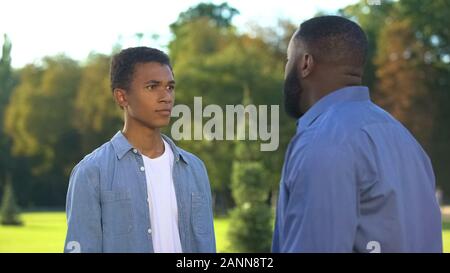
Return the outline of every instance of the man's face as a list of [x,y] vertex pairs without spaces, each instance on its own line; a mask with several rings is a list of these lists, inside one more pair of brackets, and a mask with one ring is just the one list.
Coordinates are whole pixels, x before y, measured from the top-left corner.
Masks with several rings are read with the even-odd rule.
[[130,90],[126,93],[128,104],[126,108],[129,117],[134,119],[145,126],[153,129],[167,126],[169,124],[171,112],[174,102],[174,95],[175,81],[171,70],[169,66],[155,62],[150,62],[146,63],[139,63],[135,65],[133,76],[130,86]]
[[284,93],[284,104],[286,113],[290,116],[296,119],[300,118],[303,114],[300,109],[300,101],[302,90],[300,79],[298,75],[297,60],[301,53],[298,48],[296,48],[294,39],[296,32],[292,37],[288,47],[287,56],[288,60],[286,64],[285,70]]

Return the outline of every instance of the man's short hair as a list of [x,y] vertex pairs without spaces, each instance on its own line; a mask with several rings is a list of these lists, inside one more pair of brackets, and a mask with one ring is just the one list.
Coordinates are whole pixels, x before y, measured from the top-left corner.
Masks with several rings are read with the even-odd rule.
[[111,89],[113,92],[115,88],[120,88],[125,90],[129,90],[131,83],[135,67],[136,64],[141,63],[155,62],[169,66],[172,71],[172,69],[168,55],[161,51],[157,49],[148,47],[134,47],[125,49],[113,56],[111,63],[110,70],[110,79]]
[[308,20],[302,23],[295,38],[299,42],[303,42],[306,46],[308,50],[318,62],[338,64],[365,66],[368,44],[366,35],[359,25],[348,19],[337,16],[320,16]]

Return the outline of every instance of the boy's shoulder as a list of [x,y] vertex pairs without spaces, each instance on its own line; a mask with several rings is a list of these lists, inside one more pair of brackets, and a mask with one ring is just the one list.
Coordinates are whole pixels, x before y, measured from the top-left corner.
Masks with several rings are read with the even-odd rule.
[[113,147],[110,140],[97,148],[90,153],[84,156],[84,157],[74,168],[74,170],[81,170],[86,172],[99,171],[103,165],[111,159],[115,155]]
[[174,141],[172,139],[165,135],[163,135],[164,140],[168,142],[172,149],[176,149],[176,151],[180,156],[187,164],[195,166],[204,167],[204,164],[202,160],[196,155],[190,152],[189,152],[182,148],[176,145]]

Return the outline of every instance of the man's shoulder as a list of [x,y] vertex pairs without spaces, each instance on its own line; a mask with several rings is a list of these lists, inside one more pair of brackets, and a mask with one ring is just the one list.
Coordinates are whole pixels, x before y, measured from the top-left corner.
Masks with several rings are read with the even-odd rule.
[[390,141],[382,137],[388,133],[394,135],[398,138],[411,140],[413,137],[403,124],[397,120],[389,113],[377,105],[371,102],[360,103],[350,102],[339,105],[327,112],[318,122],[312,133],[313,137],[308,146],[313,153],[318,153],[321,151],[327,153],[331,150],[337,151],[343,154],[352,154],[359,150],[369,146],[371,142],[376,142],[385,139],[382,141]]
[[386,111],[375,104],[369,101],[364,102],[348,102],[333,108],[327,116],[332,122],[337,122],[347,128],[352,128],[356,130],[360,129],[365,126],[369,124],[378,123],[391,123],[396,120]]
[[[301,157],[318,155],[327,156],[332,151],[336,153],[347,154],[351,152],[351,147],[354,143],[354,139],[360,137],[362,129],[366,125],[373,122],[377,122],[381,120],[377,115],[384,115],[384,113],[376,113],[379,109],[369,109],[373,106],[369,104],[351,103],[343,103],[332,108],[318,116],[314,122],[304,131],[299,135],[294,138],[296,152],[302,155]],[[300,153],[300,148],[302,152]]]
[[322,116],[319,120],[316,132],[317,136],[323,140],[333,143],[341,143],[344,141],[352,141],[360,135],[366,127],[375,124],[377,124],[382,127],[387,126],[401,126],[401,124],[387,112],[372,102],[347,102],[333,108]]

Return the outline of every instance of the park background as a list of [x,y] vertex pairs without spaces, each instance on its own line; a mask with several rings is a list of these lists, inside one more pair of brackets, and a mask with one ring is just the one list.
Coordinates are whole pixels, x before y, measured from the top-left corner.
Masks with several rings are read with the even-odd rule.
[[[64,208],[70,171],[84,156],[109,139],[122,127],[122,116],[119,108],[115,106],[109,87],[109,64],[111,55],[123,48],[140,45],[159,47],[170,55],[177,83],[176,104],[193,105],[193,96],[202,96],[203,104],[232,105],[243,104],[280,105],[287,45],[292,34],[301,22],[316,15],[338,14],[359,22],[368,36],[370,47],[364,82],[370,89],[373,100],[397,118],[411,131],[431,157],[436,175],[438,197],[443,210],[444,250],[450,253],[450,213],[445,204],[450,201],[450,55],[450,0],[360,1],[356,0],[318,1],[321,5],[314,5],[309,1],[274,1],[270,4],[252,1],[207,2],[187,1],[126,1],[126,7],[116,1],[30,1],[18,0],[16,6],[9,6],[8,2],[0,3],[0,34],[4,33],[0,64],[0,233],[0,252],[63,252],[66,227]],[[199,156],[206,164],[212,185],[217,243],[219,252],[268,252],[270,248],[276,199],[285,149],[295,130],[295,121],[286,116],[281,105],[280,118],[280,147],[274,152],[260,152],[258,141],[179,141],[179,145]],[[108,33],[115,36],[106,48],[93,48],[100,41],[108,41]],[[68,49],[51,47],[69,41]],[[53,39],[47,47],[44,42],[50,39],[43,33],[50,33]],[[74,23],[70,15],[72,7],[77,12]],[[253,10],[259,11],[250,16],[246,15]],[[50,23],[43,26],[40,19]],[[115,32],[108,25],[118,27]]]

